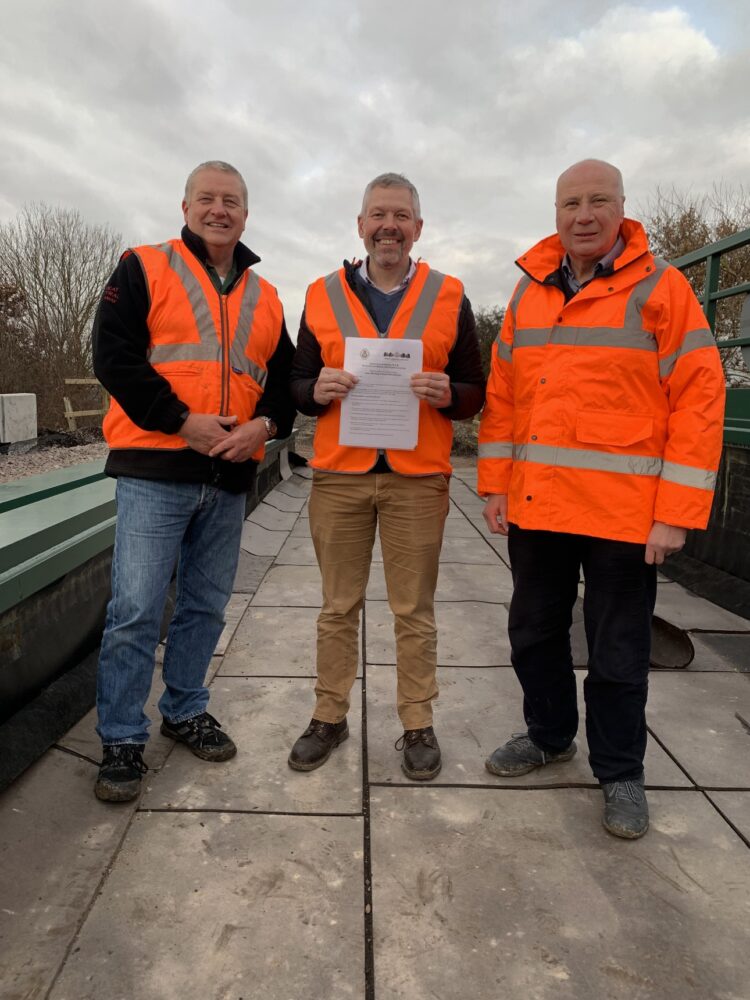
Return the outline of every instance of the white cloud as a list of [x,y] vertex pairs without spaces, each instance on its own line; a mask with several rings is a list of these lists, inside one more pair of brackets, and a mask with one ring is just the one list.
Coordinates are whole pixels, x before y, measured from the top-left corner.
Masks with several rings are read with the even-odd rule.
[[571,162],[593,154],[616,162],[624,171],[629,207],[636,207],[659,185],[709,189],[713,181],[746,182],[750,160],[747,94],[748,34],[740,4],[727,0],[704,6],[689,0],[666,7],[655,2],[614,4],[591,0],[508,2],[477,0],[462,6],[428,0],[383,0],[374,6],[345,0],[198,3],[194,0],[140,0],[123,5],[91,0],[62,5],[53,0],[14,0],[0,43],[0,218],[8,219],[27,201],[42,200],[77,207],[91,222],[108,222],[129,241],[158,241],[179,231],[183,179],[196,163],[208,158],[226,158],[244,171],[250,190],[250,217],[246,239],[264,259],[259,270],[280,288],[292,330],[297,323],[307,283],[361,249],[354,225],[364,184],[383,169],[403,170],[420,188],[426,223],[418,250],[436,266],[461,276],[475,305],[503,303],[516,281],[513,257],[552,229],[554,178]]

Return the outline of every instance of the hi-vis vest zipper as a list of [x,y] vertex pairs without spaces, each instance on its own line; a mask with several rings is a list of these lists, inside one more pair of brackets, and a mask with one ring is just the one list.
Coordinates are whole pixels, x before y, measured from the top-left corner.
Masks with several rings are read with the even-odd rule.
[[[169,382],[177,396],[194,412],[237,416],[239,424],[251,420],[267,379],[267,362],[276,349],[282,325],[282,308],[274,288],[248,268],[227,295],[217,291],[203,265],[179,239],[159,245],[138,247],[133,250],[142,265],[150,297],[148,324],[150,333],[149,362]],[[102,428],[110,448],[184,449],[189,446],[180,435],[145,430],[134,424],[113,398]],[[252,458],[263,458],[263,447]]]
[[[420,262],[385,334],[388,339],[421,339],[423,344],[423,370],[428,371],[444,371],[457,336],[459,312],[463,296],[463,286],[459,280],[430,269],[426,263]],[[324,367],[343,368],[345,339],[349,337],[374,338],[380,336],[374,322],[361,302],[348,286],[345,270],[341,269],[317,280],[308,289],[305,308],[306,323],[320,345]],[[420,401],[418,440],[416,450],[386,449],[385,456],[391,469],[400,474],[418,476],[439,473],[451,474],[450,455],[452,440],[452,422],[424,401]],[[322,470],[353,474],[369,472],[377,461],[377,449],[343,446],[339,444],[340,402],[334,400],[317,420],[312,467]]]

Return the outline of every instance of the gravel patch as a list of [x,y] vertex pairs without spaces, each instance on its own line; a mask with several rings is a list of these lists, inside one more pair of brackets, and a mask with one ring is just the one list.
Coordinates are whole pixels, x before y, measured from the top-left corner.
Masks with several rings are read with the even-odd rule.
[[64,468],[84,462],[106,457],[108,449],[104,441],[92,444],[74,447],[49,447],[24,453],[13,453],[0,456],[0,483],[9,482],[33,475],[46,473],[58,469]]

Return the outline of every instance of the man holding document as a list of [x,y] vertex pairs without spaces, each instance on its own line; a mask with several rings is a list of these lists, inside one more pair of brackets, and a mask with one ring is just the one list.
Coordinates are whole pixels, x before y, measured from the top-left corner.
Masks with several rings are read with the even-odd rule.
[[368,255],[314,282],[308,290],[292,372],[292,392],[299,411],[317,417],[309,522],[322,577],[323,603],[318,622],[316,703],[311,723],[290,751],[289,766],[305,772],[319,767],[348,735],[346,716],[357,670],[359,614],[364,600],[378,523],[389,603],[394,616],[397,657],[397,709],[404,731],[396,746],[404,751],[402,769],[413,780],[431,780],[441,769],[440,749],[432,725],[432,701],[437,697],[436,668],[437,641],[433,607],[444,524],[447,515],[453,421],[477,414],[484,400],[484,383],[472,309],[460,282],[410,258],[410,250],[421,234],[422,220],[417,190],[403,175],[387,173],[372,180],[365,191],[357,228]]

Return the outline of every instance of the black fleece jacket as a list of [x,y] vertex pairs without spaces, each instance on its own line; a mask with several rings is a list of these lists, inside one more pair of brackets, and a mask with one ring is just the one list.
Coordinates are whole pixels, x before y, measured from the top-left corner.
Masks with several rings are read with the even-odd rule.
[[[452,398],[451,404],[439,411],[451,420],[461,420],[472,416],[480,410],[484,402],[486,381],[483,373],[474,317],[469,300],[464,296],[460,308],[456,340],[451,348],[445,372],[449,375]],[[313,400],[314,387],[323,364],[320,345],[308,326],[303,312],[291,374],[291,390],[294,403],[299,411],[310,416],[317,416],[324,412],[330,404],[320,405]],[[348,285],[374,319],[374,313],[365,287],[355,276],[360,262],[343,261]]]
[[[150,305],[149,291],[138,256],[128,251],[123,255],[106,287],[95,318],[93,330],[93,351],[94,371],[98,379],[136,425],[144,429],[176,434],[184,421],[187,407],[173,391],[169,381],[157,372],[148,361],[150,337],[147,320]],[[208,483],[232,492],[243,492],[251,487],[257,462],[251,461],[236,463],[207,456],[188,448],[178,450],[133,448],[110,450],[105,469],[108,475],[183,482]],[[288,378],[294,349],[283,322],[279,342],[267,366],[268,378],[254,415],[271,417],[277,425],[279,439],[288,436],[292,429],[295,411],[289,391]],[[238,243],[234,253],[236,275],[232,288],[247,268],[261,259],[242,243]],[[185,226],[180,236],[188,248],[205,266],[208,256],[202,240]]]

